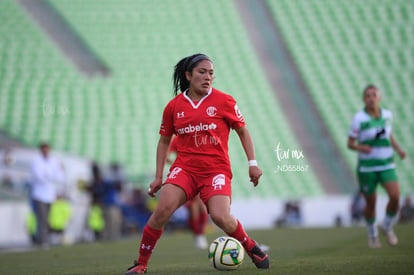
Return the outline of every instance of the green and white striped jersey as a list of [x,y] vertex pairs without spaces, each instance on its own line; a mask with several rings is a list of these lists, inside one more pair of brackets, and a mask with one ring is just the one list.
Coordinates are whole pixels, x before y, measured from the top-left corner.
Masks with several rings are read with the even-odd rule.
[[372,151],[369,154],[360,152],[358,154],[358,171],[363,172],[367,172],[382,171],[394,168],[396,167],[393,161],[393,149],[391,143],[391,133],[392,129],[391,125],[392,119],[392,115],[391,111],[385,109],[381,109],[381,116],[377,119],[372,117],[363,109],[355,114],[353,118],[349,133],[349,136],[358,140],[359,144],[364,144],[372,147]]

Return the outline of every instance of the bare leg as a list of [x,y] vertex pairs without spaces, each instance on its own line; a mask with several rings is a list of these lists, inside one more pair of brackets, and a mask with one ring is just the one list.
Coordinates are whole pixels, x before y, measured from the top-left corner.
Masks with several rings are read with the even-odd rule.
[[209,210],[210,216],[213,222],[225,232],[234,232],[236,229],[238,224],[237,219],[230,214],[230,199],[228,196],[218,195],[219,196],[214,196],[210,198],[207,205]]
[[184,191],[179,187],[175,185],[170,184],[166,184],[161,190],[159,201],[157,206],[154,212],[149,219],[147,224],[144,228],[142,236],[140,245],[138,263],[143,265],[145,270],[152,253],[152,252],[155,247],[157,242],[161,236],[163,231],[164,226],[168,221],[171,216],[177,208],[181,206],[186,200],[186,195]]
[[171,184],[165,184],[161,191],[160,196],[157,207],[154,212],[149,219],[147,224],[152,228],[156,229],[161,230],[168,221],[171,216],[186,200],[186,195],[183,189],[175,185]]
[[393,225],[397,222],[398,218],[397,214],[399,209],[399,205],[400,191],[399,184],[396,182],[387,182],[382,185],[386,191],[388,195],[389,199],[386,209],[386,216],[382,225],[382,229],[387,238],[389,245],[395,245],[398,243],[398,239],[393,230]]
[[398,182],[388,182],[383,184],[383,186],[386,191],[388,195],[389,199],[386,209],[387,214],[395,214],[398,212],[399,208],[400,190]]
[[376,193],[373,193],[368,195],[364,194],[365,200],[366,198],[366,205],[364,213],[365,218],[366,222],[368,237],[368,243],[369,247],[373,248],[377,248],[381,247],[378,236],[378,231],[376,223],[376,201],[377,197]]

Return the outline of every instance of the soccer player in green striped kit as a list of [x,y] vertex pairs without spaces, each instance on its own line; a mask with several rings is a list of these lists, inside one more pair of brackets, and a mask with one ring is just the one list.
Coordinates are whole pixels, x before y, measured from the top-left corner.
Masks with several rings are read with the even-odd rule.
[[365,107],[354,115],[349,133],[348,144],[348,148],[358,151],[358,162],[357,173],[360,189],[366,200],[366,206],[364,214],[367,225],[368,237],[368,245],[372,248],[380,248],[381,244],[378,237],[378,231],[376,223],[376,189],[378,184],[381,184],[388,194],[389,200],[386,209],[386,216],[381,227],[382,232],[386,235],[389,245],[395,245],[399,242],[393,230],[393,226],[396,222],[398,217],[400,190],[396,173],[393,158],[394,150],[398,153],[401,159],[405,158],[406,154],[396,142],[391,133],[392,127],[391,128],[392,114],[390,111],[379,106],[381,96],[377,87],[373,85],[369,85],[364,89],[363,96]]

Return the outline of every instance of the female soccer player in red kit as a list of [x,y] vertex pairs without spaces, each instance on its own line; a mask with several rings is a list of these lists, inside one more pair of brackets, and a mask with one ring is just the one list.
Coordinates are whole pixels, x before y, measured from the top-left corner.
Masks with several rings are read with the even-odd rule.
[[[156,173],[154,181],[150,185],[148,194],[153,197],[157,191],[161,190],[157,207],[149,219],[143,231],[139,252],[139,258],[126,274],[141,274],[146,272],[149,259],[155,246],[163,231],[164,226],[176,209],[198,194],[206,205],[212,221],[228,235],[240,241],[257,268],[270,269],[270,262],[268,257],[252,239],[247,235],[239,221],[230,214],[231,196],[231,181],[232,175],[228,153],[228,140],[230,129],[234,129],[238,134],[248,160],[250,180],[256,187],[263,172],[257,165],[252,138],[245,124],[243,117],[234,100],[231,96],[212,88],[212,84],[214,77],[214,66],[208,56],[201,54],[196,54],[179,60],[175,67],[173,78],[176,97],[169,102],[164,110],[160,130],[160,137],[157,148]],[[174,133],[177,137],[177,157],[171,168],[166,180],[163,185],[163,172],[171,139]]]

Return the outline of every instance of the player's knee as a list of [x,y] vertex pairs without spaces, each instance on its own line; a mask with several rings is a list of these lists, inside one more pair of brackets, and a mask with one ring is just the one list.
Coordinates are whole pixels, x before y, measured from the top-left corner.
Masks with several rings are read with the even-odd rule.
[[229,215],[221,213],[219,213],[215,215],[210,215],[213,222],[220,228],[226,232],[228,232],[232,231],[230,227],[232,227],[230,223],[232,221],[232,217]]
[[389,199],[390,201],[390,203],[394,204],[399,205],[399,194],[393,194],[395,195],[390,195]]
[[211,218],[214,223],[221,228],[225,225],[225,216],[221,213],[210,213]]
[[370,212],[375,211],[376,205],[375,201],[371,201],[367,200],[366,203],[366,211]]
[[176,209],[175,207],[168,205],[159,205],[154,213],[153,212],[152,219],[158,224],[163,224],[167,223],[169,219],[173,213]]

